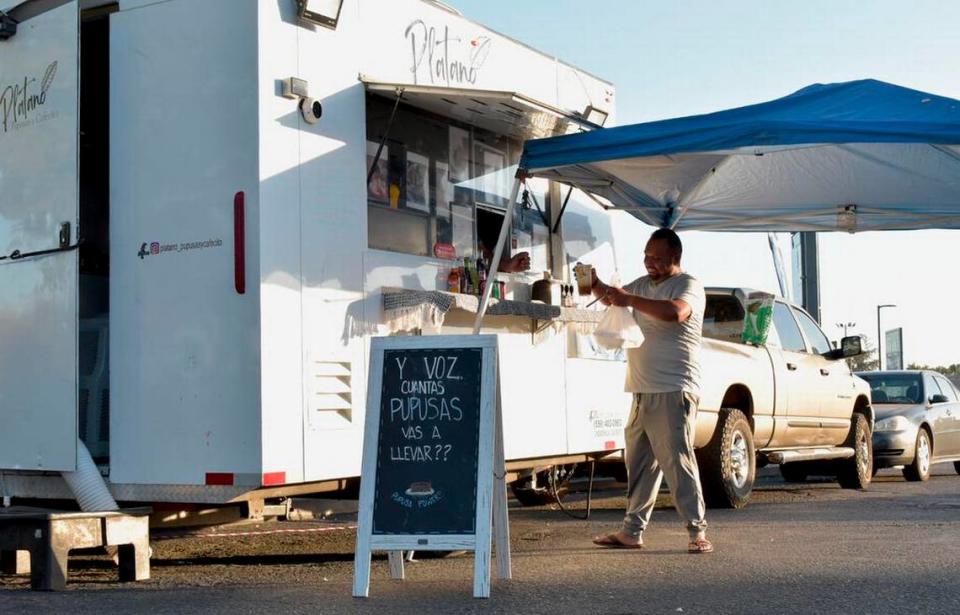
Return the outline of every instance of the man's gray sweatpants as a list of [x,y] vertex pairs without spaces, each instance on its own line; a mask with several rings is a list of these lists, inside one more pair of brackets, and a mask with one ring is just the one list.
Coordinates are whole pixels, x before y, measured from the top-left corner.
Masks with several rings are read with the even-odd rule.
[[677,392],[635,394],[632,408],[625,430],[625,461],[628,475],[627,510],[621,531],[632,536],[639,536],[648,524],[655,504],[661,481],[665,476],[680,516],[686,521],[691,540],[706,530],[705,509],[693,445],[698,400],[689,393]]

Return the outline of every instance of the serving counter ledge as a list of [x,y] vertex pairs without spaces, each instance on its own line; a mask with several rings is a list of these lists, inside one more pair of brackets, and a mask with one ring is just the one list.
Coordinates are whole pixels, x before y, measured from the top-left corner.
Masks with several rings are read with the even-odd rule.
[[[382,288],[384,323],[391,333],[443,327],[448,315],[457,312],[475,315],[479,311],[480,297],[474,295],[441,291]],[[503,319],[494,317],[511,317],[522,319],[529,321],[530,331],[535,335],[554,324],[578,324],[581,329],[594,327],[602,319],[603,311],[579,308],[567,308],[538,302],[491,298],[484,319],[484,329]],[[463,320],[457,316],[456,321]]]

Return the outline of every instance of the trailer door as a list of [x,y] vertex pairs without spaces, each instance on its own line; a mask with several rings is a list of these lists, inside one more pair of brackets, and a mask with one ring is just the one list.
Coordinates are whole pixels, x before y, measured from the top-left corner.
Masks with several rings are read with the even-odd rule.
[[78,267],[76,245],[78,210],[78,162],[79,10],[77,1],[33,0],[22,2],[0,0],[1,18],[7,18],[0,35],[0,469],[75,470],[76,464],[77,420],[77,337]]

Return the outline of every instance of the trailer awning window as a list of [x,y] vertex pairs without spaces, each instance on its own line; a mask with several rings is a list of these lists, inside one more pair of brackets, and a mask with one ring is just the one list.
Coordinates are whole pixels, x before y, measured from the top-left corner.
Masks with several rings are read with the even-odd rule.
[[524,140],[567,134],[580,128],[588,131],[599,127],[575,112],[565,111],[515,92],[463,89],[433,86],[394,84],[373,81],[365,77],[360,77],[369,92],[394,99],[399,95],[404,103],[496,133]]

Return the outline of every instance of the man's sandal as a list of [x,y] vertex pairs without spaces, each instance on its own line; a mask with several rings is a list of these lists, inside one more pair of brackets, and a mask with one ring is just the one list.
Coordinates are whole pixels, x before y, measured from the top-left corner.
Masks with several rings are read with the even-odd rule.
[[592,542],[596,545],[604,548],[627,549],[642,549],[643,547],[642,541],[635,544],[623,543],[617,535],[614,533],[595,537]]
[[699,554],[710,553],[714,551],[714,548],[711,542],[704,537],[700,537],[688,543],[688,553]]

